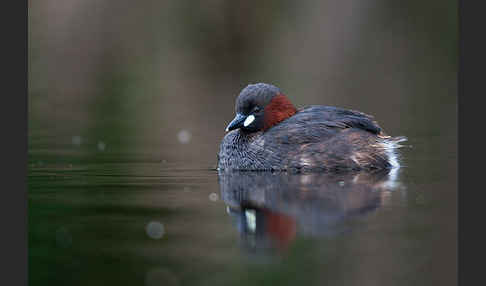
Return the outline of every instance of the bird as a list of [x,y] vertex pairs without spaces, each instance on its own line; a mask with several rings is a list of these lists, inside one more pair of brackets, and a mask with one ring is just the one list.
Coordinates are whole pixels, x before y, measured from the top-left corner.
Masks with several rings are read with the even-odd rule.
[[217,156],[217,169],[225,171],[289,171],[294,172],[364,170],[389,169],[400,167],[398,148],[403,146],[399,143],[408,140],[405,136],[392,137],[386,134],[372,116],[359,111],[332,106],[312,105],[299,109],[295,107],[284,93],[277,87],[271,84],[263,83],[250,84],[243,88],[236,99],[235,108],[235,117],[226,127],[226,133],[220,144]]

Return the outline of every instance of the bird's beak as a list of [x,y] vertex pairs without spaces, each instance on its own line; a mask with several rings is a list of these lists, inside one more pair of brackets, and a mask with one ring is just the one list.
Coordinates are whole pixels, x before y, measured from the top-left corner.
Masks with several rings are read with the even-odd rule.
[[246,116],[239,113],[237,113],[234,119],[230,122],[225,131],[227,132],[232,130],[237,129],[243,126],[243,122],[245,121],[246,117]]

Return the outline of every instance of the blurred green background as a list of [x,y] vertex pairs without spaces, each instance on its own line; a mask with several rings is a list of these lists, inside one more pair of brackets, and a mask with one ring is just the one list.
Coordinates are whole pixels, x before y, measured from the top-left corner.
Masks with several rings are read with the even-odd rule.
[[[390,135],[434,133],[438,125],[450,125],[453,133],[456,129],[457,53],[457,1],[409,1],[402,3],[386,1],[225,1],[140,1],[50,0],[29,2],[29,145],[36,144],[42,132],[70,142],[73,135],[105,143],[107,149],[140,146],[151,154],[169,160],[215,163],[217,149],[227,123],[233,116],[235,99],[241,89],[249,83],[266,82],[277,85],[299,107],[312,104],[336,105],[360,110],[374,115]],[[180,144],[177,136],[183,129],[190,134],[190,144]]]
[[[456,276],[457,194],[457,136],[458,3],[454,1],[386,1],[382,0],[306,1],[209,1],[48,0],[29,2],[28,182],[29,224],[29,285],[289,285],[455,285]],[[297,107],[315,104],[341,106],[372,114],[389,135],[406,135],[413,148],[405,150],[402,180],[407,192],[383,193],[386,203],[373,215],[356,223],[360,230],[350,235],[319,240],[299,237],[287,255],[263,264],[244,255],[237,245],[238,232],[230,222],[221,198],[216,173],[212,170],[225,127],[234,116],[234,101],[242,88],[257,81],[277,85]],[[152,239],[145,229],[150,222],[162,222],[166,232],[162,239]]]

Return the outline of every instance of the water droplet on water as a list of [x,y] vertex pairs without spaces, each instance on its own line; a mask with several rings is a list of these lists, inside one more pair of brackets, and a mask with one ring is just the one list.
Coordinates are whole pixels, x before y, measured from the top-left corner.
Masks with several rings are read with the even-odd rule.
[[211,193],[209,196],[209,200],[214,202],[218,200],[219,197],[218,194],[214,193]]
[[106,144],[104,143],[105,142],[99,141],[97,145],[98,150],[100,151],[104,151],[106,147]]
[[186,130],[182,130],[178,132],[177,136],[180,143],[185,144],[190,142],[192,136],[190,132]]
[[77,136],[73,136],[72,139],[72,144],[76,146],[80,146],[82,143],[82,137],[78,135]]
[[145,229],[148,236],[153,239],[159,239],[163,237],[165,233],[164,225],[159,222],[155,221],[152,221],[148,223]]

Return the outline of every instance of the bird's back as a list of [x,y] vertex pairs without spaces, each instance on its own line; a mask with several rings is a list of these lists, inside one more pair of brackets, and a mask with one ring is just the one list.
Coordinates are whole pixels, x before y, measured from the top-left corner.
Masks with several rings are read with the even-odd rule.
[[[390,168],[396,163],[395,147],[400,140],[386,135],[382,132],[381,127],[374,121],[372,116],[357,111],[327,106],[310,106],[300,110],[294,115],[265,131],[249,136],[238,130],[232,136],[236,136],[240,142],[236,153],[230,155],[251,158],[251,160],[240,160],[234,157],[230,163],[220,162],[220,167],[234,169],[252,169],[251,162],[260,169],[295,170],[324,170]],[[220,158],[223,152],[228,152],[227,145],[237,142],[233,140],[223,140],[220,153]],[[246,162],[244,165],[239,162]]]

